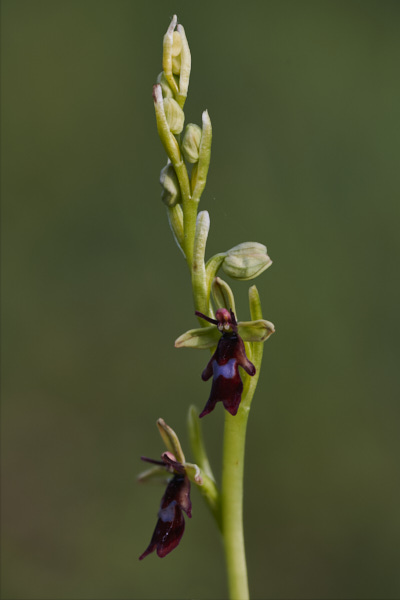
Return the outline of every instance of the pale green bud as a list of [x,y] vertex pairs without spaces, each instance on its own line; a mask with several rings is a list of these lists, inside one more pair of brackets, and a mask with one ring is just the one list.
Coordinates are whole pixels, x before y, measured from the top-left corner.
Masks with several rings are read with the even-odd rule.
[[267,248],[262,244],[255,242],[247,242],[238,245],[229,250],[222,266],[225,273],[234,279],[245,280],[253,279],[259,275],[271,265],[272,261],[267,253]]
[[182,152],[186,160],[190,163],[194,163],[198,162],[199,158],[199,153],[200,145],[202,134],[202,130],[197,124],[189,123],[186,127],[183,137],[181,147]]
[[182,109],[176,101],[172,97],[168,97],[164,99],[164,109],[166,118],[170,131],[174,134],[178,134],[182,131],[184,124],[185,117],[184,113]]
[[163,202],[166,206],[171,207],[175,206],[177,203],[181,202],[181,193],[179,183],[176,174],[175,170],[171,164],[167,164],[160,172],[160,183],[163,189],[161,197]]

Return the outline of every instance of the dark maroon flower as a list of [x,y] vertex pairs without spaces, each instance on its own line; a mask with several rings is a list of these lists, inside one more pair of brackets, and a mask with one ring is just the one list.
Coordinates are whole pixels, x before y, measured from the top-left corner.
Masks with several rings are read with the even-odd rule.
[[157,461],[143,457],[142,460],[165,467],[169,472],[173,473],[173,477],[169,482],[161,503],[158,515],[158,520],[149,545],[145,551],[138,559],[141,560],[156,549],[158,557],[164,557],[178,546],[184,532],[185,522],[182,510],[191,518],[190,482],[185,472],[185,467],[180,463],[176,461],[174,456],[169,451],[162,454],[162,461]]
[[240,366],[251,376],[255,375],[256,369],[246,356],[244,343],[238,333],[237,323],[233,311],[222,308],[216,311],[216,319],[212,319],[197,311],[196,315],[217,326],[222,335],[218,343],[217,349],[202,373],[202,378],[205,382],[213,376],[211,394],[204,409],[199,416],[201,418],[212,411],[218,401],[222,401],[225,408],[231,415],[236,415],[241,401],[243,386],[238,367]]

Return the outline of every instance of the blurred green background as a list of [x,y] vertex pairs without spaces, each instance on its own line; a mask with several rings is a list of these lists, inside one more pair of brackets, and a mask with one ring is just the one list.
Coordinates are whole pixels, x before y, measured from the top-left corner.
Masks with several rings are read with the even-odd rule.
[[[224,560],[218,534],[197,490],[192,492],[193,514],[179,548],[162,561],[153,554],[140,564],[137,558],[149,544],[163,488],[136,484],[141,454],[157,458],[164,449],[154,423],[160,415],[177,430],[187,448],[186,413],[190,402],[203,408],[210,388],[199,379],[209,353],[173,349],[174,338],[195,324],[186,264],[173,242],[160,199],[159,172],[166,160],[156,132],[151,90],[161,66],[162,37],[174,12],[184,24],[192,52],[192,76],[185,110],[187,121],[200,123],[202,110],[208,108],[214,128],[212,164],[201,205],[211,216],[208,256],[248,239],[266,243],[274,264],[258,281],[266,318],[274,322],[278,331],[265,345],[264,364],[249,423],[246,460],[245,523],[252,598],[396,598],[400,597],[399,340],[400,38],[400,3],[395,1],[271,1],[237,4],[226,2],[4,0],[2,4],[2,61],[1,68],[3,265],[2,334],[2,597],[6,599],[226,599]],[[202,423],[213,463],[219,474],[223,412],[221,405]],[[247,283],[233,284],[241,319],[248,319]]]

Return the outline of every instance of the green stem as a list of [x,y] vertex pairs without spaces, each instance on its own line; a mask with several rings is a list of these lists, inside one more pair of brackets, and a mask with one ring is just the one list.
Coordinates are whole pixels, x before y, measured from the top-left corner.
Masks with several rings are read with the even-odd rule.
[[222,487],[221,500],[222,530],[226,560],[229,591],[229,600],[247,600],[249,596],[244,540],[243,523],[243,477],[246,429],[248,416],[248,410],[239,410],[238,414],[233,416],[226,412],[224,437]]
[[[222,530],[225,552],[230,600],[247,600],[249,596],[243,525],[243,482],[246,434],[248,417],[252,400],[257,386],[263,354],[263,342],[254,342],[250,344],[252,353],[251,358],[256,368],[256,373],[252,378],[243,373],[244,385],[241,403],[237,415],[233,416],[226,412],[225,419],[221,500]],[[262,319],[262,314],[259,296],[256,286],[252,286],[249,291],[250,310],[252,319]]]

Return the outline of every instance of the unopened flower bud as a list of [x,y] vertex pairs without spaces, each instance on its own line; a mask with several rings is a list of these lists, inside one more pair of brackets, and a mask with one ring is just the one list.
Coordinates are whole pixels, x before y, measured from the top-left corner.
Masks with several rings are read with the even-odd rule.
[[238,245],[229,250],[222,266],[225,273],[234,279],[245,280],[253,279],[259,275],[271,265],[272,261],[267,253],[267,248],[262,244],[255,242],[247,242]]
[[181,193],[179,184],[178,179],[176,175],[175,170],[171,164],[167,164],[160,172],[160,183],[163,189],[161,197],[163,202],[169,207],[175,206],[177,203],[181,202]]
[[190,123],[186,126],[182,141],[181,149],[186,160],[190,163],[194,163],[198,162],[199,158],[199,151],[202,133],[201,129],[197,124]]
[[185,116],[183,111],[177,102],[171,97],[164,98],[164,109],[166,117],[167,122],[170,130],[173,134],[180,134],[183,128]]

